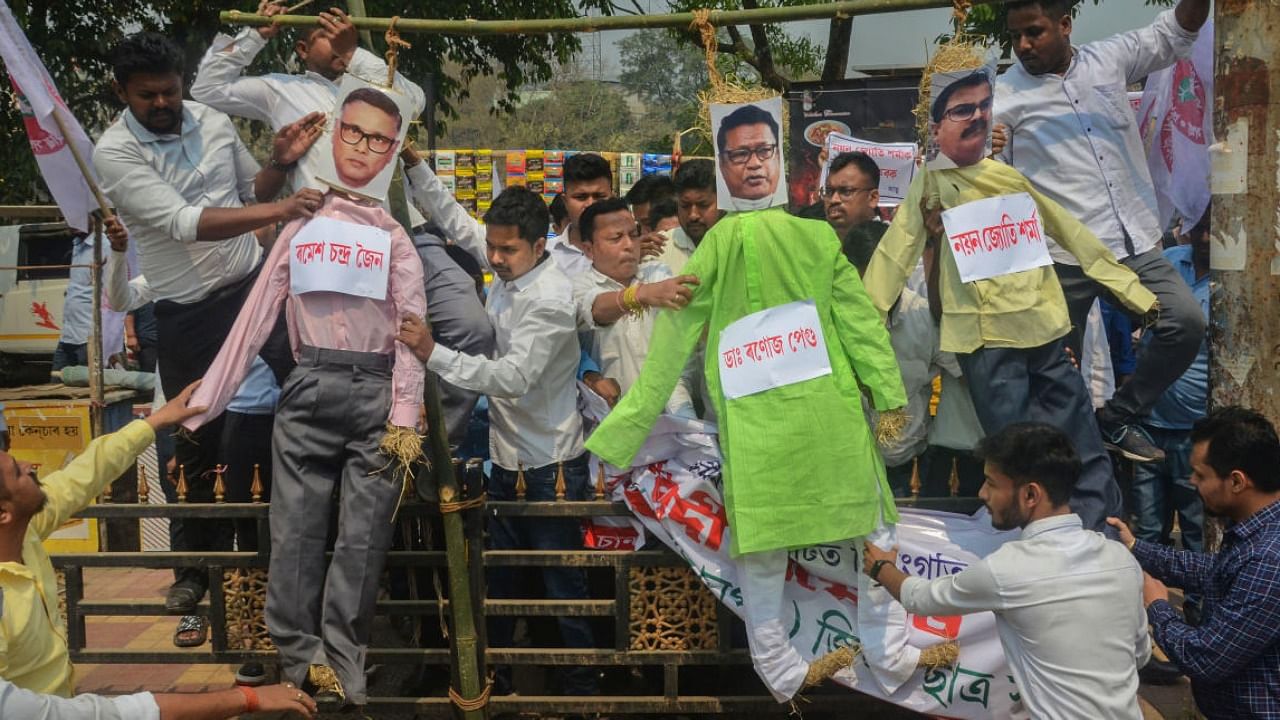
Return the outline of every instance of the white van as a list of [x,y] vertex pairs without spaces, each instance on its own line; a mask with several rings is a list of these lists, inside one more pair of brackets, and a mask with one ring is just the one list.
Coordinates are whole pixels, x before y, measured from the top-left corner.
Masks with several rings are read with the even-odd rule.
[[74,233],[63,222],[0,226],[0,379],[12,380],[23,365],[50,362],[60,335],[64,301],[69,281],[69,268],[14,270],[14,266],[66,265],[70,263]]

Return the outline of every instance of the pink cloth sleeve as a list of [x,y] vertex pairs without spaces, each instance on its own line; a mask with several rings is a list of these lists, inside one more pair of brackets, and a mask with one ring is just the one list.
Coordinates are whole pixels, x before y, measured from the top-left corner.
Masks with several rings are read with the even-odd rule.
[[250,366],[272,330],[281,305],[290,289],[289,264],[289,249],[291,239],[305,223],[305,219],[298,219],[289,224],[275,242],[268,257],[229,334],[190,402],[191,407],[208,407],[205,412],[190,418],[183,423],[184,428],[194,430],[221,414],[235,394],[246,375]]
[[[397,224],[392,231],[391,265],[389,271],[389,289],[395,312],[391,333],[393,337],[398,330],[400,319],[407,315],[414,315],[421,319],[425,317],[426,309],[424,273],[419,255],[405,231]],[[423,399],[425,368],[409,347],[399,342],[394,342],[395,354],[392,378],[392,407],[389,419],[393,426],[416,428]]]

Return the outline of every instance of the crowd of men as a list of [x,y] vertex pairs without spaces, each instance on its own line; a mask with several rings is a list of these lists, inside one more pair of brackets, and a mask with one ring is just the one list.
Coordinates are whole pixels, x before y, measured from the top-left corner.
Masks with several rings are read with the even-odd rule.
[[[942,103],[936,121],[959,137],[1002,125],[1004,143],[993,159],[972,158],[931,198],[914,189],[896,214],[880,206],[878,165],[862,152],[832,157],[821,212],[884,317],[908,398],[906,430],[879,447],[894,494],[981,496],[997,529],[1022,529],[1021,537],[959,575],[928,581],[901,573],[891,549],[867,546],[865,569],[912,613],[942,615],[991,610],[1026,705],[1035,717],[1138,717],[1137,678],[1155,643],[1169,658],[1168,672],[1189,676],[1200,710],[1210,717],[1280,717],[1280,441],[1267,419],[1238,407],[1207,414],[1208,210],[1165,249],[1144,153],[1124,95],[1126,86],[1185,55],[1208,14],[1208,0],[1182,0],[1145,29],[1075,47],[1068,0],[1008,2],[1008,27],[1019,62],[996,81],[994,97],[975,86]],[[182,717],[183,698],[147,697],[59,702],[73,691],[65,638],[31,611],[58,617],[55,584],[39,539],[92,497],[154,439],[189,486],[188,500],[212,500],[214,468],[224,464],[228,501],[248,501],[255,466],[275,501],[296,490],[271,442],[294,446],[290,462],[306,463],[304,439],[289,435],[305,418],[275,414],[283,392],[331,415],[337,444],[348,406],[323,409],[323,386],[289,381],[296,365],[322,356],[289,332],[299,313],[251,307],[266,339],[222,413],[192,432],[155,433],[206,411],[186,404],[244,309],[281,225],[310,218],[327,202],[313,149],[344,73],[386,78],[386,64],[357,45],[355,28],[334,8],[292,39],[303,74],[246,74],[258,54],[283,31],[268,25],[217,38],[202,60],[185,101],[183,53],[170,39],[144,31],[122,40],[113,53],[114,88],[125,109],[98,140],[93,161],[120,219],[109,222],[108,301],[117,311],[145,310],[156,353],[144,360],[170,401],[148,419],[93,443],[70,467],[38,482],[30,465],[0,457],[0,707],[48,707],[40,717]],[[516,185],[498,194],[481,222],[470,216],[412,146],[400,153],[427,313],[402,317],[395,343],[440,378],[449,442],[463,445],[482,397],[488,412],[489,498],[543,500],[592,494],[578,382],[614,406],[640,376],[657,312],[678,312],[697,297],[701,281],[684,267],[726,212],[717,206],[717,172],[772,178],[781,160],[779,128],[766,118],[745,115],[718,136],[717,160],[686,159],[671,176],[646,176],[620,199],[607,160],[589,152],[566,158],[563,193],[548,207],[541,196]],[[282,607],[325,573],[272,565],[268,625],[285,659],[287,684],[259,689],[264,669],[251,663],[236,674],[244,690],[217,699],[226,715],[259,708],[314,712],[308,692],[362,706],[367,700],[363,669],[380,556],[344,600],[327,596],[308,610]],[[978,292],[959,279],[942,234],[939,208],[1012,191],[1042,200],[1055,264]],[[1099,297],[1141,327],[1134,370],[1098,408],[1073,360],[1084,357],[1086,316]],[[575,519],[490,518],[486,540],[492,549],[580,549],[584,538]],[[174,550],[208,551],[256,548],[253,530],[222,520],[172,521]],[[205,573],[180,570],[164,601],[167,611],[183,616],[173,640],[184,647],[205,643],[209,627],[194,609],[208,590]],[[665,404],[671,415],[716,420],[704,368],[705,337]],[[548,598],[570,600],[588,597],[581,568],[541,568]],[[275,133],[269,161],[261,166],[242,142],[230,116],[266,122]],[[328,519],[272,514],[272,537],[287,527],[322,545]],[[558,677],[566,694],[599,694],[599,676],[592,668],[566,668]],[[564,647],[595,647],[591,624],[581,617],[558,618]],[[1221,550],[1205,554],[1201,524],[1207,514],[1226,523]],[[83,364],[84,338],[70,330],[58,350],[58,364]],[[495,572],[488,581],[490,598],[517,597],[520,578]],[[1137,464],[1128,514],[1114,468],[1122,459]],[[489,643],[510,646],[514,620],[494,618]],[[398,73],[393,86],[423,108],[422,90]],[[492,692],[515,692],[509,669],[501,668]],[[338,353],[359,329],[330,328]],[[1182,612],[1170,604],[1165,584],[1185,590]],[[133,245],[142,275],[129,278],[125,254]],[[341,141],[376,155],[371,135]],[[385,555],[389,536],[360,547]],[[485,291],[476,286],[481,269],[495,278]],[[284,7],[264,0],[259,12],[278,15]],[[1183,550],[1173,549],[1175,518]]]

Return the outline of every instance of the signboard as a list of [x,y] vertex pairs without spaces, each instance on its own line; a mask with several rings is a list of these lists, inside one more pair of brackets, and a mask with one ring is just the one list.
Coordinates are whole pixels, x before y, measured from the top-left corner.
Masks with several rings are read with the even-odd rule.
[[831,374],[832,370],[815,304],[812,300],[803,300],[775,307],[746,316],[728,326],[721,332],[718,349],[722,390],[727,398],[733,399]]
[[295,294],[322,291],[335,292],[385,301],[387,293],[391,238],[390,233],[379,228],[346,222],[326,217],[316,217],[305,224],[290,241],[290,276],[291,292]]
[[879,189],[880,206],[895,207],[903,201],[915,173],[918,146],[914,143],[877,143],[852,137],[836,132],[827,135],[826,144],[827,161],[822,169],[819,181],[819,188],[825,185],[831,162],[839,155],[850,152],[862,152],[875,161],[880,170]]
[[963,282],[983,280],[1052,264],[1035,202],[1026,192],[970,202],[943,212],[942,217],[952,252]]
[[[11,445],[9,453],[15,458],[35,465],[39,476],[45,477],[69,464],[89,444],[91,431],[88,405],[69,404],[58,406],[45,405],[21,407],[9,402],[3,413],[9,428]],[[44,543],[49,552],[80,553],[98,551],[98,533],[96,521],[91,519],[72,519],[51,535]]]
[[914,142],[917,138],[913,111],[918,101],[919,73],[888,77],[869,77],[829,83],[793,83],[786,96],[789,103],[788,198],[793,211],[819,202],[820,154],[828,133],[833,132],[879,143]]

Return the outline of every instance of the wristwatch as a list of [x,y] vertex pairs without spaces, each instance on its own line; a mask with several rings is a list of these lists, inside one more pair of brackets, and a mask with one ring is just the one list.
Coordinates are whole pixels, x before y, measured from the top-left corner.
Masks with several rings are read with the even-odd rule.
[[874,581],[878,581],[878,574],[885,565],[891,564],[891,561],[883,559],[874,561],[867,575]]

